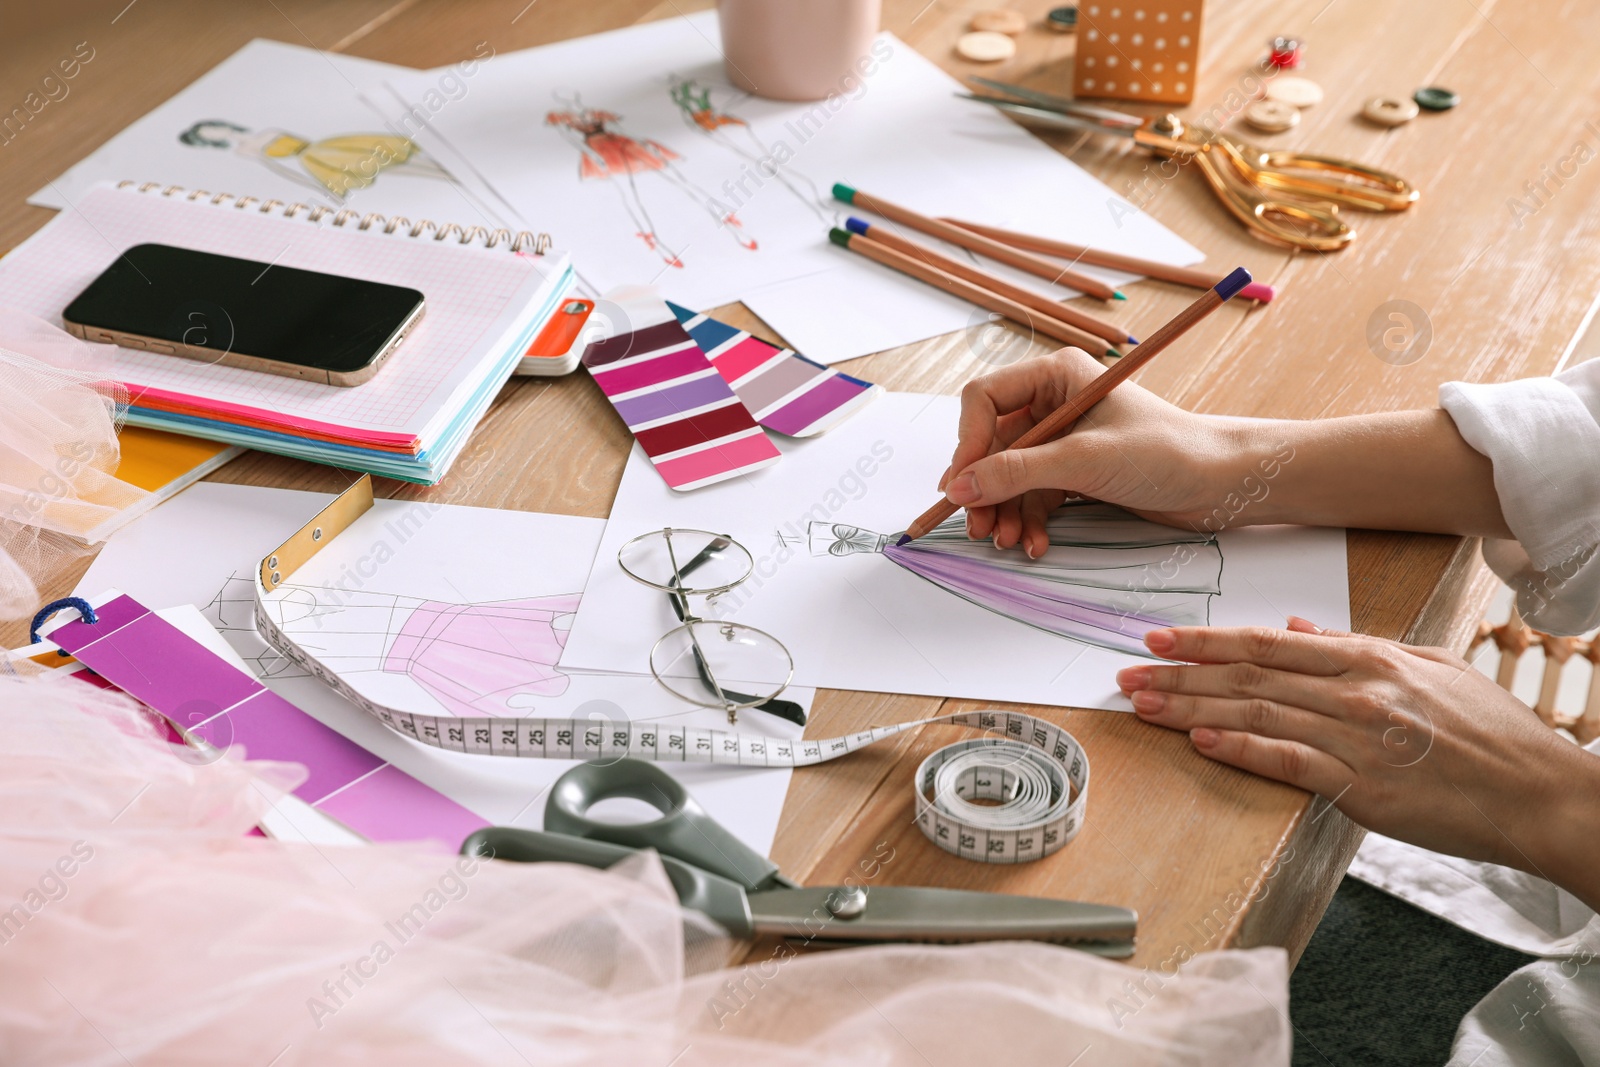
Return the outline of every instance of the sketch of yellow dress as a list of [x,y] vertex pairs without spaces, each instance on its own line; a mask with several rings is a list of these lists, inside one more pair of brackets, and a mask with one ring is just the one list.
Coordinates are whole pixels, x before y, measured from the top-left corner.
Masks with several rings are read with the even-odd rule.
[[180,142],[191,146],[228,149],[259,162],[285,177],[342,201],[352,192],[372,186],[380,173],[392,169],[414,176],[450,180],[450,175],[425,155],[412,139],[389,133],[344,134],[313,140],[278,129],[251,130],[226,121],[201,121],[179,135]]
[[882,555],[898,566],[980,607],[1033,627],[1087,645],[1152,658],[1142,639],[1151,630],[1173,626],[1208,625],[1210,598],[1220,594],[1223,557],[1214,534],[1187,532],[1142,520],[1118,508],[1096,502],[1066,503],[1046,520],[1050,548],[1036,561],[1017,551],[997,552],[989,542],[967,538],[964,516],[955,516],[908,546],[896,545],[897,537],[839,523],[812,522],[808,529],[809,552],[814,556]]
[[[724,186],[729,197],[737,195],[747,201],[769,181],[774,180],[821,221],[832,224],[839,221],[830,206],[831,200],[822,196],[814,182],[763,141],[746,120],[731,111],[750,98],[749,94],[726,86],[708,86],[694,79],[674,76],[668,93],[689,127],[746,162],[741,175]],[[718,104],[713,93],[723,96],[725,103]]]
[[585,106],[577,94],[556,95],[561,108],[547,112],[544,125],[556,129],[579,153],[579,181],[604,180],[617,190],[638,237],[669,266],[680,269],[685,265],[674,246],[663,239],[636,181],[639,175],[654,174],[706,213],[745,250],[754,251],[759,247],[756,239],[746,234],[737,213],[694,182],[675,165],[683,156],[658,140],[631,135],[622,128],[622,115],[613,111]]

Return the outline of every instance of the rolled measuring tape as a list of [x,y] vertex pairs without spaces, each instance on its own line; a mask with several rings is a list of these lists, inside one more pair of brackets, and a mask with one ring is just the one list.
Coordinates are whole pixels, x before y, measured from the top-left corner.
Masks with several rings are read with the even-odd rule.
[[827,739],[794,741],[691,726],[625,721],[603,724],[577,719],[441,716],[395,709],[371,699],[280,629],[258,580],[254,615],[259,635],[278,652],[391,729],[412,740],[450,751],[496,757],[607,760],[625,757],[660,762],[703,763],[742,767],[802,767],[824,763],[926,724],[954,724],[984,730],[985,736],[951,744],[931,754],[917,770],[916,823],[933,844],[955,855],[985,863],[1012,864],[1044,858],[1074,839],[1084,822],[1089,782],[1089,760],[1077,740],[1062,728],[1025,713],[991,710],[956,713]]

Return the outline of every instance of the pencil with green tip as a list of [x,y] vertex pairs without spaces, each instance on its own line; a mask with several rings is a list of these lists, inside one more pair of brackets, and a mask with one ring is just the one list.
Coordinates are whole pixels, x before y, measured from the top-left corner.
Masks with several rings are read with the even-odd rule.
[[[1253,281],[1250,273],[1241,266],[1208,290],[1120,361],[1091,380],[1085,387],[1009,446],[1008,451],[1035,447],[1066,433],[1080,417],[1159,353]],[[903,546],[925,535],[959,511],[961,506],[944,497],[913,522],[896,544]]]
[[1054,300],[1047,296],[1014,284],[996,275],[944,254],[933,248],[900,235],[887,226],[871,223],[853,216],[847,219],[845,227],[850,233],[866,237],[1011,300],[1086,331],[1113,345],[1139,343],[1138,339],[1119,326]]
[[907,227],[981,254],[987,257],[1102,300],[1127,299],[1122,293],[1097,279],[986,236],[919,213],[907,208],[862,192],[842,183],[835,183],[831,191],[836,200],[866,209]]
[[1063,321],[1027,307],[866,237],[833,227],[829,238],[838,245],[888,267],[951,293],[976,305],[1011,319],[1049,338],[1112,358],[1119,358],[1121,353],[1114,348],[1107,348],[1101,339]]

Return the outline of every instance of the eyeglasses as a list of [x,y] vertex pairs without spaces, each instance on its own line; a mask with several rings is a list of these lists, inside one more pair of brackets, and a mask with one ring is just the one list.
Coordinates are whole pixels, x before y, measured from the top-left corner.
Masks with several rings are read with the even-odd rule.
[[702,530],[666,528],[640,535],[620,547],[617,560],[626,574],[640,583],[665,592],[680,625],[663,635],[651,650],[649,661],[653,677],[676,696],[699,706],[725,709],[730,723],[737,723],[740,709],[752,708],[804,726],[806,719],[803,709],[796,702],[776,699],[793,677],[793,660],[784,645],[765,631],[737,622],[701,618],[693,613],[690,597],[706,596],[709,604],[750,577],[755,563],[749,551],[730,537]]

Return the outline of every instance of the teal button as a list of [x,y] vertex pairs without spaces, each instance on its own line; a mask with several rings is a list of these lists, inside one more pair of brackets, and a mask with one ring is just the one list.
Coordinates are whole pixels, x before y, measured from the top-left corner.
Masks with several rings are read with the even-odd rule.
[[1046,20],[1048,25],[1051,29],[1063,32],[1068,32],[1074,30],[1078,19],[1078,9],[1074,6],[1065,6],[1052,9],[1048,14]]
[[1460,98],[1459,93],[1440,87],[1427,87],[1416,90],[1413,97],[1416,104],[1427,110],[1434,111],[1445,111],[1453,108],[1459,104]]

